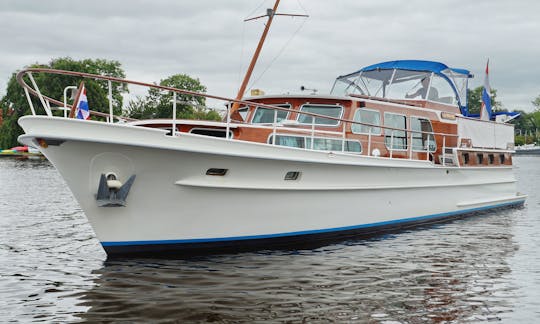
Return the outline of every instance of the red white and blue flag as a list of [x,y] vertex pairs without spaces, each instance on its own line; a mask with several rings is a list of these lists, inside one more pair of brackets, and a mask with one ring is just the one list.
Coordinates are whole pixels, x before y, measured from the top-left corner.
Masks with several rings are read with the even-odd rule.
[[90,118],[90,114],[87,96],[86,93],[86,89],[83,83],[77,106],[76,115],[77,120],[78,119],[83,119],[85,120]]
[[480,114],[480,119],[483,120],[491,120],[492,110],[490,93],[491,91],[489,81],[489,59],[486,66],[484,84],[482,92],[482,102]]

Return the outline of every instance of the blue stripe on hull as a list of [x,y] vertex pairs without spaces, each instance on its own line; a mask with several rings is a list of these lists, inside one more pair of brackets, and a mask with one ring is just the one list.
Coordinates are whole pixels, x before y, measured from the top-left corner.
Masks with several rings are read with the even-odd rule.
[[[374,223],[324,229],[281,233],[260,235],[216,238],[189,239],[179,240],[150,240],[142,241],[100,242],[108,254],[122,254],[164,252],[176,250],[192,250],[190,246],[194,247],[194,250],[213,249],[217,247],[229,247],[243,245],[254,242],[262,241],[270,243],[272,241],[286,242],[287,238],[324,235],[329,236],[328,234],[335,236],[344,233],[372,234],[409,225],[416,225],[428,223],[459,215],[474,213],[496,208],[522,205],[525,200],[516,201],[481,207],[457,211],[403,219]],[[265,244],[263,248],[268,248],[269,246]]]

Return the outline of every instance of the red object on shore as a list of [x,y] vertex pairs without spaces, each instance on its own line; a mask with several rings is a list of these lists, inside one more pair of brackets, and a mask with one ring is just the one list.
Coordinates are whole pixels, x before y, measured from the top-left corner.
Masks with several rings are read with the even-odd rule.
[[28,152],[28,146],[17,146],[12,148],[9,150],[14,150],[20,152]]

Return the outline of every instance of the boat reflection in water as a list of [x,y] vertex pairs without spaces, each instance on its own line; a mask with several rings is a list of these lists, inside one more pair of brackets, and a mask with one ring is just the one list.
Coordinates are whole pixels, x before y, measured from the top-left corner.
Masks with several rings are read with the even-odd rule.
[[507,210],[437,226],[433,225],[413,232],[403,232],[395,236],[390,235],[370,240],[348,242],[313,250],[283,251],[272,251],[205,257],[182,260],[135,259],[109,261],[93,274],[98,276],[92,289],[79,295],[81,304],[89,307],[88,311],[77,316],[88,322],[115,321],[134,321],[247,322],[267,321],[316,322],[323,321],[344,322],[393,321],[414,323],[421,322],[499,320],[512,312],[515,306],[509,301],[515,290],[507,278],[510,268],[507,262],[515,250],[511,235],[512,211]]

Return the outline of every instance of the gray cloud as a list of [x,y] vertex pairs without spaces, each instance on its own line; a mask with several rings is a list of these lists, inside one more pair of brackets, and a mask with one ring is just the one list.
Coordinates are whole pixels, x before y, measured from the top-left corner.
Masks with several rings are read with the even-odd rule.
[[[471,82],[472,87],[481,86],[486,59],[490,59],[491,86],[498,90],[498,97],[508,109],[533,109],[530,103],[540,92],[535,62],[540,55],[540,45],[536,40],[540,27],[537,15],[540,4],[536,1],[485,1],[371,0],[361,1],[283,0],[279,11],[303,13],[304,7],[311,16],[291,41],[291,37],[304,21],[299,18],[277,17],[253,77],[259,80],[253,85],[270,93],[298,92],[300,85],[318,88],[321,92],[329,90],[335,77],[380,61],[399,59],[417,59],[438,60],[453,66],[470,69],[476,76]],[[246,67],[263,26],[264,21],[242,22],[247,16],[263,14],[266,8],[272,6],[272,1],[233,0],[227,1],[118,0],[82,2],[70,0],[3,0],[0,4],[0,96],[5,93],[6,83],[12,72],[35,62],[45,63],[56,57],[115,59],[121,62],[129,78],[153,82],[175,73],[186,73],[199,78],[207,86],[210,93],[233,97],[239,85],[241,66]]]

